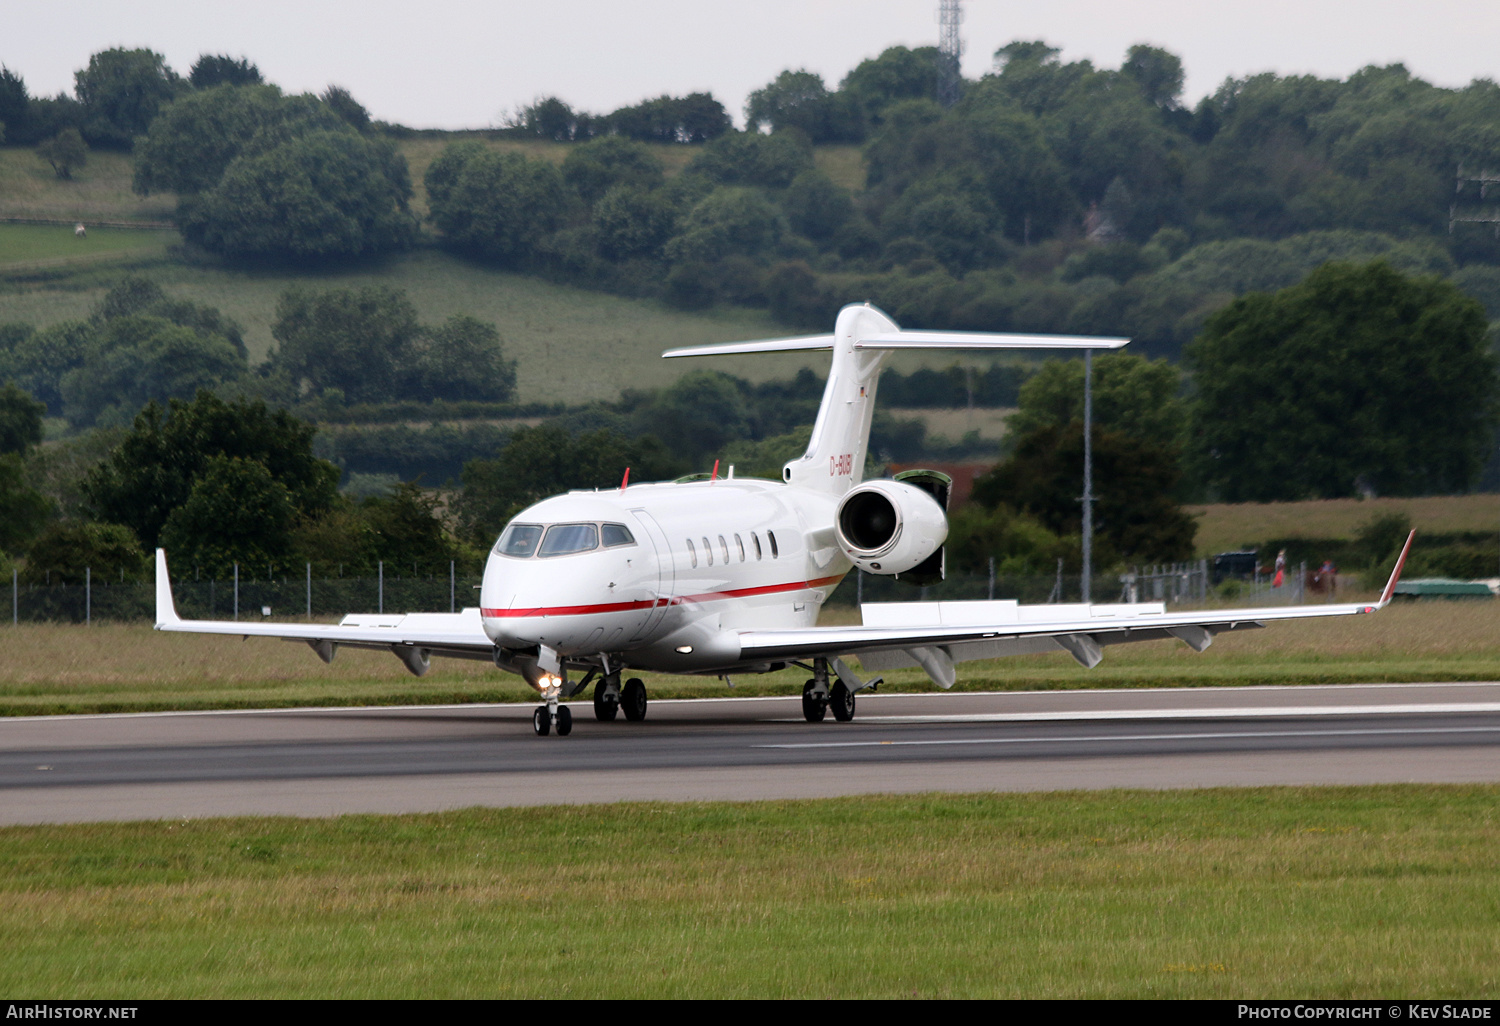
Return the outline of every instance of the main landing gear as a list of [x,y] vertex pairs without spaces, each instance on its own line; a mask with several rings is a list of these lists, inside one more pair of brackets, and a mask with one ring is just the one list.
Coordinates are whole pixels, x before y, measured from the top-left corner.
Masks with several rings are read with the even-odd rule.
[[[869,687],[872,691],[882,681],[878,679],[862,685],[842,663],[838,663],[838,674],[830,687],[829,662],[825,657],[814,658],[812,668],[814,676],[806,682],[802,697],[802,708],[805,719],[811,723],[822,722],[830,709],[836,721],[849,722],[854,719],[856,704],[856,691]],[[855,681],[858,687],[850,689],[842,678],[846,675]]]
[[603,676],[594,688],[593,702],[596,719],[602,722],[613,722],[622,709],[628,722],[637,722],[644,720],[647,708],[647,693],[643,682],[636,677],[626,681],[622,691],[618,671]]

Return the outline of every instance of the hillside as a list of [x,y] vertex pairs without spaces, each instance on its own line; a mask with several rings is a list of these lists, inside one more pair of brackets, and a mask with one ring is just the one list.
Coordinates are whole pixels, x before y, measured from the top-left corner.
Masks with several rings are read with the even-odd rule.
[[1269,539],[1353,539],[1362,527],[1381,516],[1400,513],[1409,517],[1420,538],[1424,534],[1449,534],[1465,532],[1500,532],[1500,497],[1492,494],[1411,498],[1342,499],[1258,504],[1251,503],[1190,506],[1187,511],[1198,519],[1196,546],[1200,555],[1253,547]]

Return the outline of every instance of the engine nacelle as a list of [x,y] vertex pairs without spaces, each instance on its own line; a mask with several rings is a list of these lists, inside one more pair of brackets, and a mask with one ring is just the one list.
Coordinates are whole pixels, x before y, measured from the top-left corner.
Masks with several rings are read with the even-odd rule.
[[928,559],[945,543],[948,529],[945,513],[933,496],[923,489],[897,481],[881,479],[867,482],[849,491],[839,505],[835,519],[837,541],[844,554],[861,569],[874,574],[893,575],[911,571]]

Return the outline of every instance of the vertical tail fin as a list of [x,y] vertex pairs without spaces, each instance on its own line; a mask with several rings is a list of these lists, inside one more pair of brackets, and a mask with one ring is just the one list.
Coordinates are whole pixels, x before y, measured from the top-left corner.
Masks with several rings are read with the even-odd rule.
[[962,332],[903,332],[888,315],[867,303],[847,305],[840,311],[833,334],[683,348],[664,352],[665,357],[703,356],[748,353],[831,349],[833,354],[829,376],[807,451],[783,467],[783,481],[797,486],[841,496],[862,480],[880,369],[887,353],[892,350],[1117,349],[1130,341],[1122,338],[982,334]]

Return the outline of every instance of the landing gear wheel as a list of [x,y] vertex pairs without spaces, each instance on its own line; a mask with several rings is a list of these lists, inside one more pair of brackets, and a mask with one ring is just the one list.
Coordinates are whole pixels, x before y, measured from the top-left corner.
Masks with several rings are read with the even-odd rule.
[[547,707],[543,706],[534,710],[533,717],[533,722],[534,730],[537,736],[546,736],[550,733],[551,725],[551,719]]
[[828,701],[816,694],[816,680],[807,680],[802,696],[802,709],[806,722],[815,723],[823,721],[828,707]]
[[850,722],[855,716],[855,693],[849,690],[840,680],[831,690],[830,703],[835,719],[840,722]]
[[644,684],[639,678],[630,678],[622,691],[620,704],[628,721],[637,722],[644,720],[647,709],[647,696]]
[[570,709],[564,705],[560,705],[557,710],[555,718],[556,733],[561,737],[567,736],[571,733],[572,725],[572,714]]
[[612,693],[604,680],[600,680],[595,686],[593,693],[593,706],[596,719],[603,722],[610,722],[615,720],[619,710],[620,702],[618,693]]

